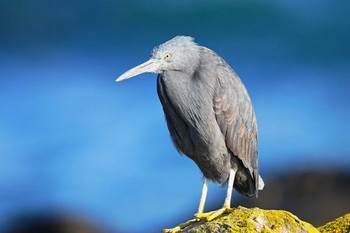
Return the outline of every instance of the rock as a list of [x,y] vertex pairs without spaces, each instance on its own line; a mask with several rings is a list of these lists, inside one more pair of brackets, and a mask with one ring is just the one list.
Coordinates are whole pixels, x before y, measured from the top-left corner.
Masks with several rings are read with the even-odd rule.
[[310,224],[301,220],[289,212],[282,210],[266,210],[255,208],[250,209],[242,207],[238,207],[231,213],[225,214],[209,222],[202,221],[189,226],[181,231],[183,233],[204,233],[211,232],[209,233],[240,232],[252,232],[275,233],[282,233],[286,232],[301,233],[305,232],[312,233],[318,233],[318,230]]
[[[320,169],[316,170],[302,170],[279,175],[275,174],[269,179],[265,176],[265,185],[264,190],[259,191],[259,197],[250,199],[242,198],[240,203],[233,202],[236,206],[240,205],[250,208],[259,207],[265,209],[271,209],[286,210],[315,226],[320,226],[350,212],[350,174],[348,166],[346,169],[334,168],[331,170]],[[214,209],[222,207],[221,198],[218,203],[211,205],[207,205],[208,209]],[[237,200],[239,196],[234,196]]]
[[319,227],[318,230],[322,233],[330,232],[343,233],[350,233],[350,213],[336,219],[333,221],[328,223],[323,226]]

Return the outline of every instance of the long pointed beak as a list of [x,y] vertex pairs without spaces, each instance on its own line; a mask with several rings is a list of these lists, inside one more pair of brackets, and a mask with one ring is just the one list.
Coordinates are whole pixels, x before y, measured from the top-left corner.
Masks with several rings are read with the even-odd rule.
[[116,79],[116,82],[122,81],[138,75],[144,73],[148,72],[152,73],[156,73],[156,71],[158,67],[158,62],[154,59],[151,58],[151,59],[127,71]]

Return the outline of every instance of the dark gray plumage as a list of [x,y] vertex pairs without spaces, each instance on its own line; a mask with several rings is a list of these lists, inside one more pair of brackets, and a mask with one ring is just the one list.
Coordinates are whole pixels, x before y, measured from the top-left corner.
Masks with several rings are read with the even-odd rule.
[[207,48],[196,44],[191,37],[177,36],[153,50],[152,58],[143,64],[128,71],[118,78],[117,81],[126,79],[144,72],[158,73],[157,88],[159,98],[162,104],[171,137],[178,151],[186,155],[196,163],[206,178],[221,184],[227,181],[230,175],[230,170],[233,170],[233,186],[242,194],[248,197],[257,196],[259,187],[261,190],[264,182],[259,178],[258,163],[258,153],[257,148],[258,144],[256,118],[250,98],[244,85],[233,70],[219,55]]

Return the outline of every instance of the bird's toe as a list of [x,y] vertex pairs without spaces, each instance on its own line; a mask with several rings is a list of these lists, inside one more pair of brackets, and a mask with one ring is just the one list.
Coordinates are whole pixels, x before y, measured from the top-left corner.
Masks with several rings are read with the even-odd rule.
[[182,229],[178,226],[173,228],[168,229],[164,229],[163,232],[164,233],[175,233],[181,230]]
[[195,214],[195,217],[199,220],[211,221],[221,215],[225,213],[228,213],[233,211],[234,209],[226,207],[223,207],[217,210],[204,213],[199,213]]
[[173,228],[168,229],[164,229],[163,232],[166,233],[174,233],[178,232],[186,227],[191,225],[199,221],[197,220],[199,219],[192,219],[184,223],[180,224],[177,226]]
[[195,218],[199,220],[203,220],[214,213],[216,211],[209,211],[211,212],[197,213],[195,214]]

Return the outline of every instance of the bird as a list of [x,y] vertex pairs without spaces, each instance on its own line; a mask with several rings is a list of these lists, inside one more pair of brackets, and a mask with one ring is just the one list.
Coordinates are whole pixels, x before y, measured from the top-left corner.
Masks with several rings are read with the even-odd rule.
[[[194,219],[173,228],[164,230],[164,232],[176,232],[195,222],[203,220],[210,221],[224,213],[232,211],[230,206],[233,187],[245,197],[258,197],[258,190],[263,190],[264,182],[259,175],[258,156],[258,133],[256,115],[248,91],[239,77],[226,61],[211,49],[197,44],[191,36],[177,36],[154,48],[149,60],[125,72],[116,79],[117,82],[125,80],[143,73],[157,73],[157,91],[164,113],[168,129],[173,143],[178,151],[193,160],[198,166],[204,177],[199,207]],[[204,213],[204,209],[208,188],[208,184],[211,181],[220,185],[227,184],[226,197],[222,208],[217,210]]]

